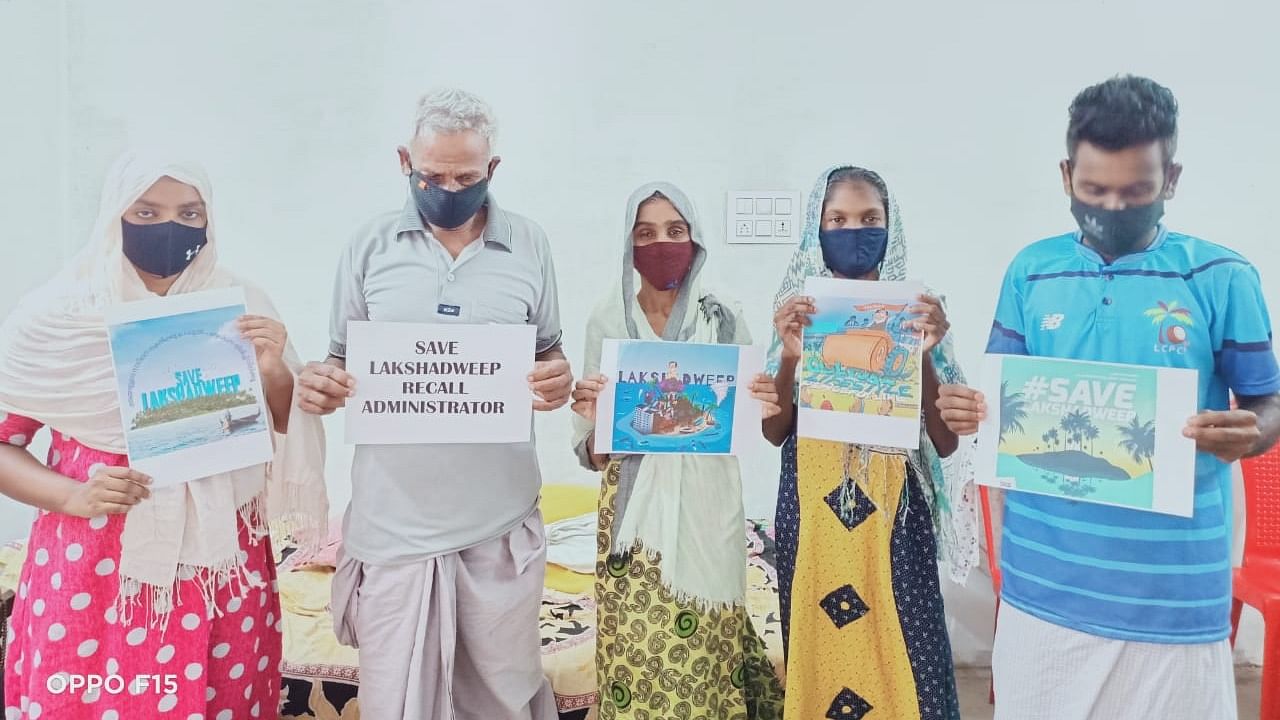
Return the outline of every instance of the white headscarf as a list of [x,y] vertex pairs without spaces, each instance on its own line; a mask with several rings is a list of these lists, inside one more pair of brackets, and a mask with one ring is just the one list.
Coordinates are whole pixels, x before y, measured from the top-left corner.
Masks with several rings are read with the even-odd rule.
[[[734,548],[743,553],[742,535],[744,524],[740,470],[737,457],[654,454],[614,456],[620,461],[618,487],[611,510],[612,555],[620,555],[641,547],[659,568],[664,585],[674,597],[704,609],[741,606],[745,599],[745,561],[725,562],[721,548]],[[703,280],[707,251],[692,201],[671,183],[659,182],[644,184],[629,197],[623,229],[622,278],[592,312],[586,331],[586,353],[583,367],[584,377],[599,373],[603,339],[662,340],[699,343],[750,344],[751,339],[737,303],[711,293]],[[633,229],[642,204],[656,196],[665,197],[687,223],[696,251],[661,337],[653,331],[638,303],[635,286]],[[573,418],[575,452],[585,468],[593,468],[586,443],[594,431],[594,424],[575,414]]]
[[[159,179],[167,176],[196,188],[206,206],[208,244],[168,290],[169,295],[236,286],[244,287],[249,314],[278,317],[265,293],[218,267],[211,185],[201,165],[143,152],[128,152],[113,165],[105,181],[99,215],[86,247],[49,282],[26,297],[0,328],[0,410],[33,419],[89,447],[114,454],[127,452],[103,310],[114,304],[154,297],[123,253],[121,219],[126,210]],[[256,540],[266,533],[266,520],[283,520],[302,544],[313,543],[323,536],[328,507],[323,474],[324,432],[319,418],[293,411],[285,434],[273,434],[275,452],[273,462],[153,491],[151,497],[133,508],[126,516],[119,569],[125,623],[134,604],[147,602],[153,622],[165,623],[173,605],[173,591],[178,579],[198,578],[210,609],[217,610],[212,597],[219,583],[237,579],[243,592],[263,581],[248,576],[239,547],[237,515],[249,520]],[[301,366],[291,346],[287,346],[284,360],[296,372]]]

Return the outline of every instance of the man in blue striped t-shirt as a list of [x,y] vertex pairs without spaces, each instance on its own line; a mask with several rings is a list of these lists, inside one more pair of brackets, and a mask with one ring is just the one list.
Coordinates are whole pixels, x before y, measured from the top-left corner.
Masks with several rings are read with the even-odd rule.
[[[1171,91],[1145,78],[1117,77],[1079,93],[1069,110],[1068,159],[1061,163],[1062,178],[1080,231],[1036,242],[1019,253],[1008,268],[998,302],[987,352],[1198,369],[1200,414],[1188,420],[1184,433],[1198,443],[1194,515],[1184,518],[1018,492],[1006,493],[1001,547],[1002,599],[993,658],[998,718],[1072,720],[1108,718],[1235,718],[1236,708],[1228,635],[1231,598],[1231,462],[1266,451],[1280,437],[1280,375],[1257,270],[1233,250],[1166,229],[1160,222],[1164,201],[1172,198],[1182,168],[1174,162],[1177,106]],[[987,412],[984,398],[972,389],[947,385],[938,403],[951,430],[971,435]],[[1230,410],[1229,391],[1235,394],[1239,410]]]

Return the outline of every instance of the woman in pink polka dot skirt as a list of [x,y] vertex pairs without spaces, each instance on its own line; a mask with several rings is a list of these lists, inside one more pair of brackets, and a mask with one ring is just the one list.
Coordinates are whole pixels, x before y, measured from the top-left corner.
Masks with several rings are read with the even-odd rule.
[[[199,166],[130,153],[115,164],[104,189],[102,213],[88,246],[63,273],[28,298],[4,323],[0,344],[0,492],[37,508],[11,619],[4,682],[4,720],[129,720],[155,718],[235,720],[278,717],[282,621],[267,520],[283,520],[305,543],[320,538],[327,510],[322,471],[323,433],[318,423],[291,409],[297,360],[266,296],[217,267],[208,182]],[[272,463],[172,486],[152,487],[152,479],[128,468],[102,309],[122,301],[235,285],[245,286],[249,309],[239,329],[256,347],[276,450]],[[37,433],[47,426],[52,432],[51,448],[43,465],[25,450]]]

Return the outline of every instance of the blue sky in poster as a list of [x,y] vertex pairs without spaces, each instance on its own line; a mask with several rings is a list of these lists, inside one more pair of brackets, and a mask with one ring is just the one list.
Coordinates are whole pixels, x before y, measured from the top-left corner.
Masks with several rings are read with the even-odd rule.
[[[684,343],[666,343],[648,342],[623,344],[619,347],[618,366],[623,374],[632,372],[665,373],[671,360],[677,362],[680,374],[698,374],[736,376],[738,363],[737,347],[731,346],[703,345]],[[618,377],[610,379],[618,382]]]
[[[817,305],[819,312],[812,316],[812,326],[808,329],[807,334],[826,334],[844,332],[852,320],[853,326],[867,327],[876,322],[875,309],[857,310],[857,306],[872,306],[886,304],[881,300],[818,298]],[[887,318],[890,330],[899,330],[899,324],[911,318],[904,308],[902,312],[888,311]],[[915,331],[907,330],[899,335],[905,340]]]
[[199,369],[203,380],[239,375],[241,389],[255,381],[250,363],[254,353],[252,345],[243,339],[235,321],[246,312],[244,307],[238,305],[121,324],[110,328],[110,341],[116,366],[121,397],[129,397],[135,409],[141,408],[140,394],[173,387],[178,383],[177,373]]

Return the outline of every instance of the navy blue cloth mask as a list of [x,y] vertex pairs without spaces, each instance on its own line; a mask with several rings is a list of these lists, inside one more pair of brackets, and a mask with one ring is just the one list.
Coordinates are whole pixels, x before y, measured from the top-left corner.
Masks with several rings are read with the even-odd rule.
[[207,242],[207,228],[190,226],[171,221],[151,224],[133,224],[122,220],[122,249],[125,256],[137,269],[154,276],[165,278],[180,274],[193,262]]
[[410,188],[416,205],[419,211],[429,224],[436,227],[451,230],[461,227],[479,212],[486,200],[488,184],[487,178],[457,191],[451,191],[431,183],[417,171],[413,171],[410,177]]
[[876,227],[861,227],[818,231],[825,266],[833,272],[845,278],[859,278],[878,268],[885,256],[888,242],[888,232],[886,228]]

